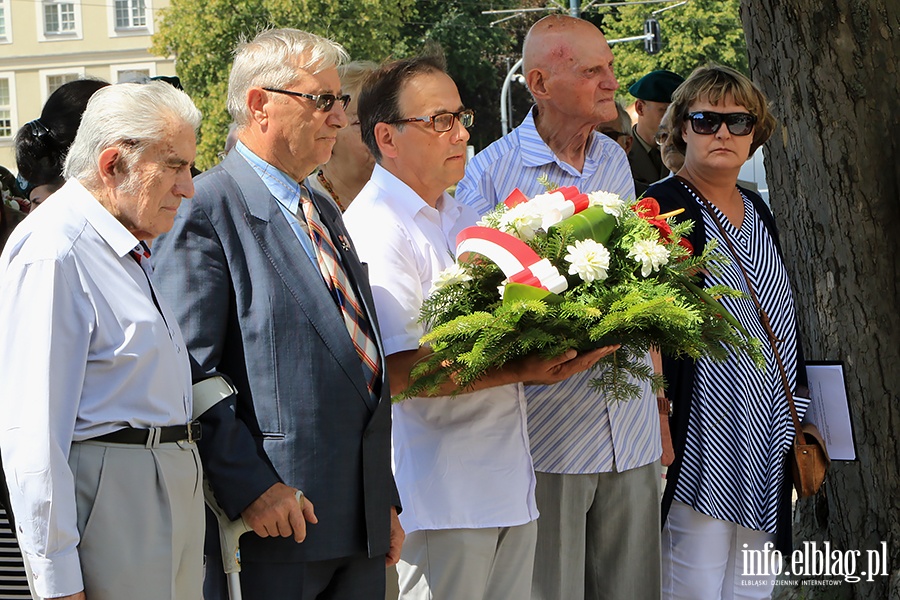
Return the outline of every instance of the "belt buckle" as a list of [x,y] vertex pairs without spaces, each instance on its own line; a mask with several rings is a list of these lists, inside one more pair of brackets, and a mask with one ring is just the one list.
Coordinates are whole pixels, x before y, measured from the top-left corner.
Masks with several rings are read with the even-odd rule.
[[194,443],[202,438],[202,430],[199,422],[195,421],[191,421],[187,426],[187,441],[190,443]]

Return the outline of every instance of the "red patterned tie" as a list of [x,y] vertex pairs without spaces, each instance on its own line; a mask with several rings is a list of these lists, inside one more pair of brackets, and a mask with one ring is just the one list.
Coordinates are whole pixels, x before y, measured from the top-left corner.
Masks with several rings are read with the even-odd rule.
[[300,196],[304,216],[314,243],[318,265],[326,283],[341,310],[345,324],[361,361],[369,392],[376,399],[375,387],[380,373],[380,358],[369,321],[361,308],[356,293],[350,283],[342,266],[330,234],[321,224],[317,210],[304,189]]
[[152,267],[150,263],[151,254],[149,248],[144,241],[140,241],[138,245],[133,248],[130,252],[133,259],[140,265],[147,275],[149,277],[152,272]]

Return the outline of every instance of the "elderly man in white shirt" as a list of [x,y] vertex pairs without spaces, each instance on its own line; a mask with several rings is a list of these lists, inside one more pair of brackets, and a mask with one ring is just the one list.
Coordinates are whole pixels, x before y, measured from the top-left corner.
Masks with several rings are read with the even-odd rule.
[[192,424],[191,369],[182,336],[173,315],[157,297],[150,282],[150,250],[145,242],[171,228],[180,201],[194,193],[190,170],[195,154],[195,134],[201,115],[184,93],[164,83],[110,85],[92,96],[65,165],[66,184],[16,229],[0,258],[0,317],[5,333],[0,350],[0,444],[20,544],[26,561],[33,595],[38,598],[143,599],[195,599],[201,596],[203,520],[202,474],[195,441],[200,431]]
[[[573,352],[551,360],[527,359],[491,374],[453,398],[446,395],[459,390],[451,383],[446,384],[439,397],[410,399],[394,406],[393,457],[395,476],[404,511],[399,515],[407,536],[398,565],[401,599],[473,600],[527,597],[530,588],[537,513],[521,380],[557,382],[590,366],[612,347],[575,357]],[[456,233],[478,221],[474,210],[456,203],[444,190],[464,176],[466,142],[474,114],[465,109],[440,57],[420,57],[384,65],[367,81],[358,103],[363,137],[377,161],[372,177],[345,214],[345,221],[362,260],[367,262],[381,330],[393,394],[408,388],[411,367],[430,350],[418,344],[423,332],[417,314],[438,273],[453,263]]]

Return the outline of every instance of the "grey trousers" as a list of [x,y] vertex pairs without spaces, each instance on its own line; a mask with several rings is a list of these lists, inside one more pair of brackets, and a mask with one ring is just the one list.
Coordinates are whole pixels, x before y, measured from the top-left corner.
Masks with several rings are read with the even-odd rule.
[[199,600],[202,596],[202,569],[204,522],[201,464],[196,445],[185,442],[163,444],[154,449],[141,446],[88,441],[73,443],[68,461],[75,479],[78,528],[81,537],[78,548],[86,596],[89,600]]
[[580,475],[537,473],[536,499],[539,511],[537,545],[531,599],[536,600],[584,599],[589,600],[655,599],[660,597],[660,508],[658,491],[661,463],[655,462],[630,471]]
[[419,530],[407,534],[397,568],[401,600],[520,600],[527,598],[531,580],[536,532],[535,521],[519,526],[498,528],[433,530]]

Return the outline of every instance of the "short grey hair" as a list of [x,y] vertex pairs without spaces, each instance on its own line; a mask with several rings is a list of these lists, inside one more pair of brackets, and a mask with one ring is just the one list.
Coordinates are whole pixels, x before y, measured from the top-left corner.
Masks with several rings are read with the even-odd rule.
[[63,174],[66,179],[74,178],[92,185],[99,185],[98,158],[104,150],[111,147],[120,147],[130,155],[139,155],[148,147],[163,140],[171,133],[173,126],[188,124],[196,133],[201,121],[201,113],[185,93],[164,82],[151,82],[146,84],[126,83],[104,87],[93,94],[82,117],[80,126],[65,161]]
[[230,73],[227,97],[227,109],[239,128],[249,125],[250,115],[246,103],[247,91],[253,87],[268,87],[285,88],[299,78],[300,70],[315,74],[329,68],[338,68],[350,59],[346,51],[339,43],[314,34],[294,29],[271,29],[258,34],[252,41],[240,43],[235,51],[235,59]]

